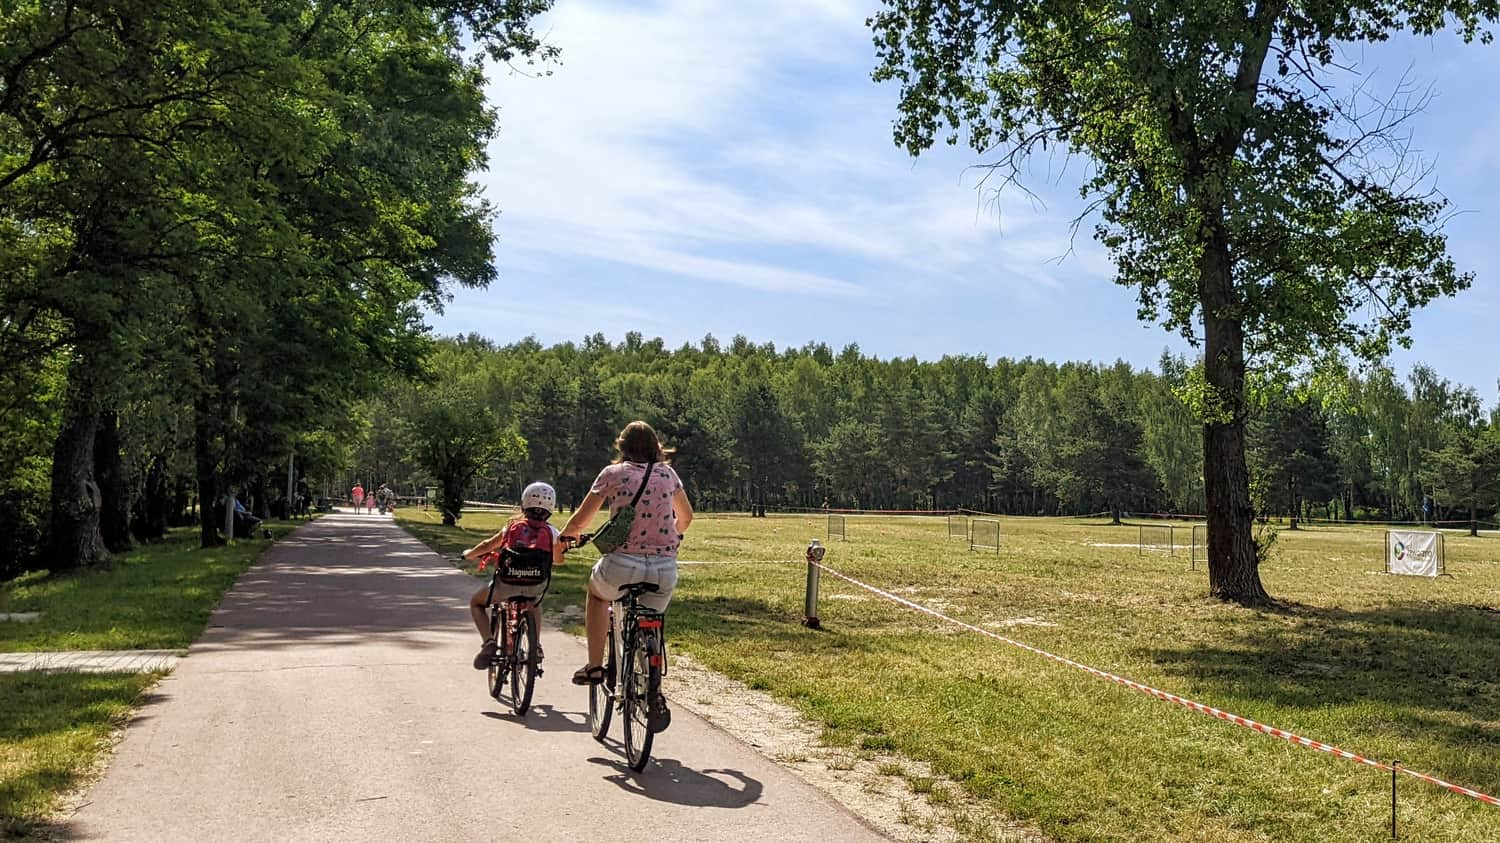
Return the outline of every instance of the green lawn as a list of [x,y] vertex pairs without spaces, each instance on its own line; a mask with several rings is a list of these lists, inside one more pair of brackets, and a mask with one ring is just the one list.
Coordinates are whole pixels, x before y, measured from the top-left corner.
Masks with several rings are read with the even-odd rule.
[[[996,807],[1064,840],[1367,841],[1389,834],[1389,776],[1187,711],[905,609],[825,576],[820,633],[799,626],[805,566],[775,561],[798,559],[808,539],[825,533],[821,517],[700,517],[690,532],[681,559],[743,564],[685,565],[670,614],[671,640],[704,663],[789,701],[827,728],[828,741],[866,749],[891,749],[926,761]],[[1267,589],[1283,602],[1272,609],[1245,609],[1205,598],[1206,573],[1188,571],[1185,546],[1175,556],[1137,554],[1137,529],[1064,519],[1004,519],[1004,550],[986,556],[948,539],[943,519],[850,517],[847,543],[833,542],[827,564],[882,588],[1050,651],[1264,722],[1500,795],[1500,538],[1447,537],[1448,577],[1432,580],[1384,576],[1382,530],[1331,526],[1282,533],[1275,556],[1262,567]],[[1500,810],[1405,778],[1399,787],[1402,839],[1476,842],[1500,839]],[[412,523],[425,514],[407,510],[401,516],[419,537],[454,549],[500,524],[496,516],[469,515],[463,532]],[[564,572],[558,599],[577,600],[584,565]]]
[[[237,539],[230,547],[199,549],[197,528],[172,529],[164,541],[140,547],[115,559],[108,568],[54,576],[34,572],[0,586],[0,612],[43,612],[42,619],[33,623],[0,622],[0,652],[58,650],[186,648],[200,634],[224,592],[271,544],[272,539]],[[279,539],[297,525],[267,521],[266,527]]]
[[0,675],[0,837],[24,836],[46,822],[63,795],[85,784],[99,755],[106,749],[111,731],[123,724],[142,692],[156,681],[158,674],[110,675],[25,673]]

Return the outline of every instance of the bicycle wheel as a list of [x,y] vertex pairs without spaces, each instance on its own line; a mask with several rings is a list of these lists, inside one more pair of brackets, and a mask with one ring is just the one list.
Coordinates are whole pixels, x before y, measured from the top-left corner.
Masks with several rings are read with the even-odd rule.
[[523,612],[518,619],[517,628],[513,634],[511,684],[511,700],[513,711],[518,715],[524,715],[528,709],[532,698],[537,669],[534,656],[537,650],[538,631],[532,623],[529,614]]
[[604,681],[590,686],[589,709],[591,732],[594,738],[602,744],[605,740],[613,711],[616,680],[615,635],[613,624],[611,624],[608,633],[604,672]]
[[487,690],[491,697],[497,700],[501,698],[506,680],[506,672],[504,660],[505,650],[499,645],[504,643],[500,640],[502,629],[502,613],[496,608],[492,608],[490,614],[490,637],[497,641],[497,649],[490,662],[487,672]]
[[655,657],[658,651],[657,637],[653,631],[637,631],[634,647],[626,655],[627,664],[624,684],[623,730],[628,766],[639,773],[648,764],[654,735],[648,722],[650,700],[660,687],[660,661]]

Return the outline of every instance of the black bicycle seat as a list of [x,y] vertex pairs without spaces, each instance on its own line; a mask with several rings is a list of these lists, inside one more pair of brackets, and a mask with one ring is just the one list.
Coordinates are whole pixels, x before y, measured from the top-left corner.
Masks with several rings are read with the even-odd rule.
[[657,583],[641,582],[624,585],[622,590],[633,595],[638,595],[646,593],[654,593],[659,591],[659,587]]

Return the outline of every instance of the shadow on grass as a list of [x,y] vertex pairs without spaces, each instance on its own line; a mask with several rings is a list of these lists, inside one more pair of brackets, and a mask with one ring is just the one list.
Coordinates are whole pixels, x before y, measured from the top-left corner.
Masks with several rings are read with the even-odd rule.
[[1500,708],[1500,613],[1481,607],[1404,603],[1362,612],[1285,603],[1265,610],[1257,623],[1242,617],[1232,621],[1227,643],[1207,643],[1146,651],[1149,657],[1169,671],[1195,679],[1208,693],[1269,702],[1280,707],[1314,710],[1361,704],[1371,705],[1365,724],[1370,732],[1399,741],[1417,737],[1442,746],[1452,763],[1443,772],[1468,776],[1473,786],[1500,787],[1500,770],[1491,762],[1479,763],[1478,759],[1500,757],[1500,727],[1494,719]]
[[[140,692],[156,679],[153,675],[16,673],[0,675],[0,771],[0,836],[15,836],[43,832],[47,818],[59,798],[79,786],[90,771],[108,733],[123,723],[132,704],[144,708],[154,702],[155,695]],[[149,717],[138,711],[131,723]]]
[[[41,617],[32,624],[0,624],[0,651],[24,651],[94,649],[185,648],[202,630],[218,598],[272,543],[258,538],[226,547],[199,549],[195,531],[175,528],[164,541],[141,545],[104,566],[56,575],[35,572],[0,586],[0,611],[40,611]],[[271,525],[274,534],[282,538],[298,525],[281,523]]]

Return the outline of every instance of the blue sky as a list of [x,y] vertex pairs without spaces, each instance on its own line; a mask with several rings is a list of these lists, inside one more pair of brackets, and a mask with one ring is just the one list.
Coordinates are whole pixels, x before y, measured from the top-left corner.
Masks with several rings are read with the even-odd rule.
[[[1036,160],[1028,183],[1041,201],[1013,192],[995,198],[980,188],[973,153],[944,147],[914,161],[890,141],[897,90],[869,81],[875,58],[864,21],[879,5],[867,0],[764,0],[755,4],[674,0],[652,3],[560,0],[541,28],[564,55],[549,77],[493,70],[489,93],[502,125],[481,180],[496,207],[498,281],[485,291],[463,291],[433,324],[442,334],[475,331],[504,343],[531,334],[547,344],[601,331],[613,341],[632,329],[677,345],[712,333],[724,341],[737,334],[782,347],[819,339],[837,348],[852,341],[875,355],[933,358],[950,353],[1128,362],[1150,367],[1164,348],[1186,348],[1159,327],[1136,321],[1134,292],[1112,284],[1109,257],[1083,230],[1071,239],[1082,161]],[[1427,110],[1411,124],[1415,145],[1435,167],[1436,185],[1461,213],[1447,225],[1452,253],[1477,278],[1468,293],[1433,305],[1415,316],[1414,347],[1393,359],[1400,370],[1419,360],[1495,402],[1500,327],[1500,139],[1500,104],[1492,88],[1500,76],[1500,46],[1470,45],[1447,35],[1434,40],[1403,39],[1346,56],[1373,76],[1373,90],[1388,90],[1404,74],[1434,93]]]

